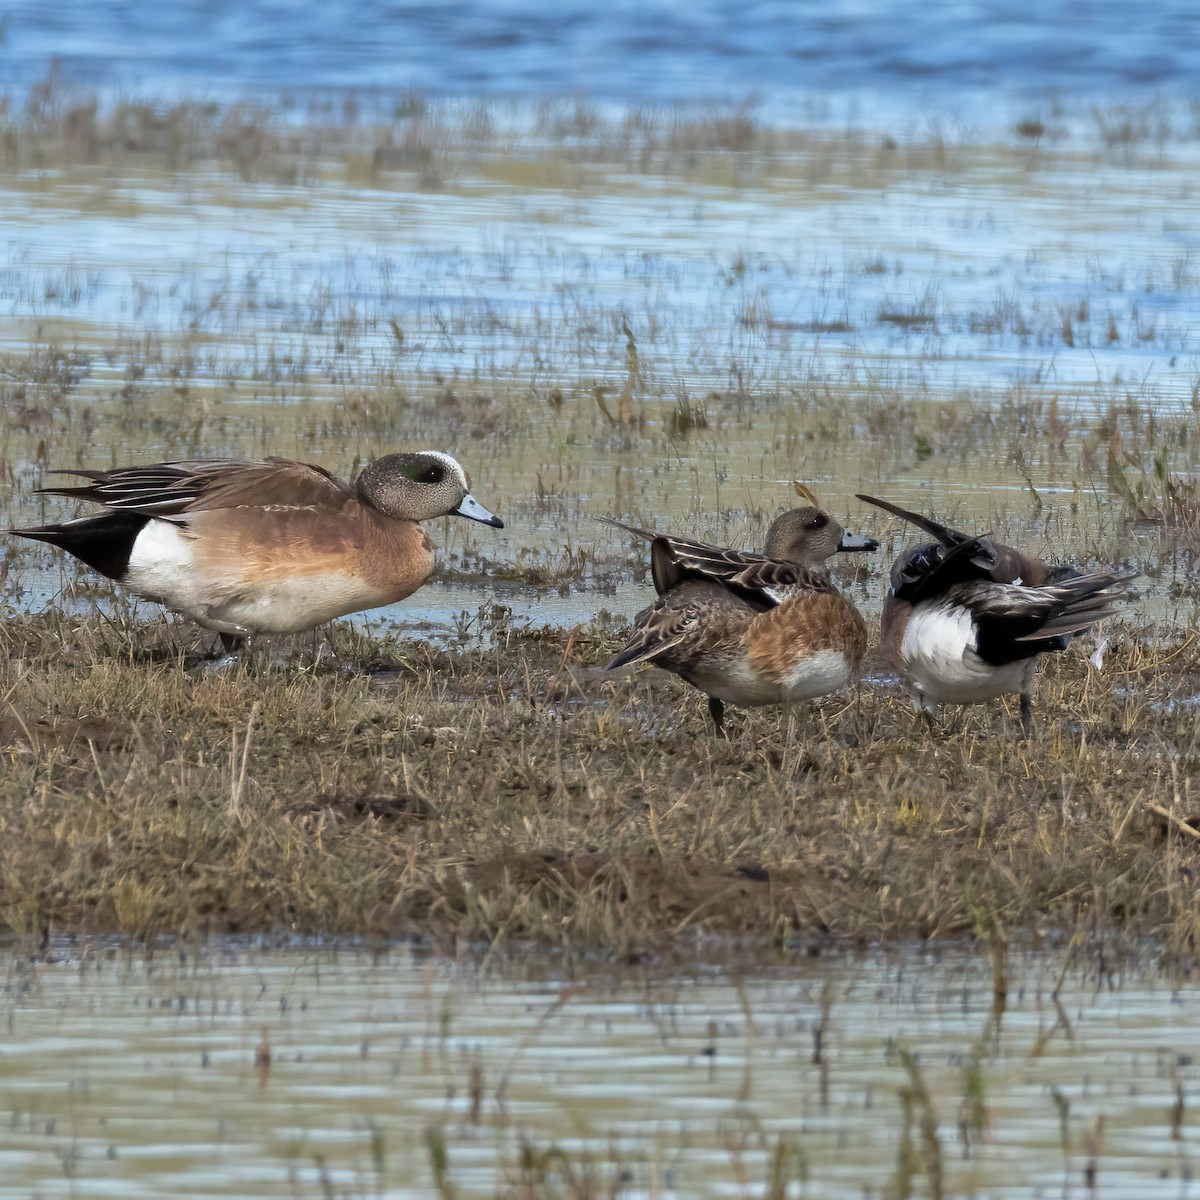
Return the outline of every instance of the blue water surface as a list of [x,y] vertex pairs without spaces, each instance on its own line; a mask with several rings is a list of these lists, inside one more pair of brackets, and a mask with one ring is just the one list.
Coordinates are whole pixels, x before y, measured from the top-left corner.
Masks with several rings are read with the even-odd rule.
[[1064,93],[1105,99],[1192,95],[1200,75],[1200,6],[1192,0],[1161,0],[1139,7],[1111,0],[1054,0],[1036,5],[1008,0],[918,4],[908,0],[742,0],[554,0],[430,0],[283,2],[279,0],[53,0],[13,0],[7,6],[0,69],[8,86],[29,84],[56,59],[65,79],[130,91],[230,94],[312,88],[415,89],[434,95],[585,95],[624,102],[727,101],[756,96],[778,120],[812,118],[812,105],[847,100],[859,109],[957,105],[975,119],[996,103]]

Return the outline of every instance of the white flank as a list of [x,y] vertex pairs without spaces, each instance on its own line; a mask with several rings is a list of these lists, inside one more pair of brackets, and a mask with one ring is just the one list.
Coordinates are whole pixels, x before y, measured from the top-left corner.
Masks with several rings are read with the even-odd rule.
[[817,698],[839,690],[852,681],[853,673],[849,661],[841,651],[828,649],[812,654],[788,673],[782,681],[774,681],[762,674],[743,658],[729,658],[687,671],[683,677],[710,695],[738,705],[749,706],[786,703]]
[[339,572],[327,575],[313,574],[260,581],[223,600],[214,599],[196,619],[211,628],[226,632],[288,633],[309,629],[350,613],[375,607],[391,601],[393,597],[368,588],[355,576]]
[[195,598],[193,543],[180,527],[172,522],[152,519],[144,526],[135,539],[125,577],[120,581],[131,590],[147,598],[162,602],[172,608],[187,611],[194,606]]
[[784,699],[789,702],[817,698],[840,690],[852,682],[853,672],[850,662],[841,650],[825,649],[808,656],[790,672],[783,687]]
[[708,694],[728,702],[744,706],[754,706],[780,703],[783,699],[781,687],[763,676],[742,657],[738,655],[692,668],[682,677]]
[[900,648],[901,667],[914,688],[934,703],[973,703],[1024,690],[1033,667],[1034,658],[998,666],[985,663],[977,653],[977,634],[971,614],[961,607],[935,606],[919,607],[910,616]]

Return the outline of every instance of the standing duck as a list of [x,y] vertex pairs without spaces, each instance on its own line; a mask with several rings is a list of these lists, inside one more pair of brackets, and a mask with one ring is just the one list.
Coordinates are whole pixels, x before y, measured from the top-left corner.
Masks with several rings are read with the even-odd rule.
[[[753,706],[809,700],[840,690],[856,679],[867,644],[866,628],[858,611],[829,581],[826,562],[834,553],[878,549],[876,540],[850,534],[814,503],[781,514],[769,528],[763,553],[755,554],[664,535],[612,522],[651,543],[651,567],[658,600],[637,616],[630,640],[608,665],[609,671],[644,661],[669,670],[708,695],[710,713],[717,731],[723,734],[725,703]],[[782,586],[792,589],[783,599],[773,590]],[[811,493],[797,485],[801,494],[812,501]]]
[[424,451],[388,454],[367,465],[350,485],[317,466],[285,459],[177,461],[99,471],[66,471],[89,481],[81,486],[42,488],[41,492],[89,500],[104,506],[100,513],[57,524],[11,530],[14,534],[56,545],[136,594],[164,605],[219,633],[227,653],[253,634],[301,632],[349,613],[394,603],[417,591],[434,567],[434,546],[418,522],[454,513],[499,529],[504,523],[473,499],[463,467],[447,453]]
[[908,548],[895,560],[881,618],[881,644],[885,655],[904,680],[914,706],[932,727],[934,708],[943,703],[977,703],[1015,692],[1019,696],[1021,723],[1027,733],[1032,727],[1032,686],[1040,655],[1066,648],[1072,636],[1113,615],[1114,604],[1125,597],[1124,585],[1137,576],[1107,572],[1083,574],[1067,566],[1055,566],[988,538],[969,535],[875,497],[859,493],[858,498],[918,526],[937,540]]

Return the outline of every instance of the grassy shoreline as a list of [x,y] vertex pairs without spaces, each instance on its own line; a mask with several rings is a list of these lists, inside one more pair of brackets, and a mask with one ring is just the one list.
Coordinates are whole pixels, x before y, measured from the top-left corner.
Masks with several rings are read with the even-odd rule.
[[15,933],[120,932],[142,937],[238,932],[415,935],[437,943],[532,941],[570,950],[637,956],[713,936],[780,942],[832,939],[851,943],[1053,932],[1150,937],[1179,952],[1195,944],[1193,797],[1200,659],[1193,641],[1150,655],[1131,628],[1117,626],[1102,676],[1078,646],[1046,665],[1038,691],[1039,730],[1026,742],[1000,708],[967,710],[937,739],[915,725],[901,691],[884,681],[808,709],[743,713],[729,742],[711,736],[698,695],[658,672],[609,680],[600,667],[615,638],[591,628],[535,633],[496,628],[491,646],[449,653],[415,641],[369,641],[348,627],[333,630],[334,657],[314,662],[309,639],[280,667],[268,651],[227,674],[199,672],[192,629],[164,621],[137,628],[54,615],[9,617],[3,632],[4,713],[0,715],[0,921]]
[[[1190,827],[1200,665],[1188,631],[1198,627],[1197,377],[1187,314],[1200,274],[1186,231],[1198,128],[1189,113],[1053,113],[979,134],[935,121],[898,130],[770,129],[752,108],[599,111],[588,104],[450,106],[407,95],[372,111],[104,100],[67,89],[53,73],[0,114],[13,188],[13,319],[3,359],[0,497],[12,527],[66,516],[36,493],[51,470],[180,457],[284,454],[349,474],[374,454],[433,445],[458,452],[480,497],[509,523],[501,536],[447,522],[435,530],[443,583],[499,596],[460,651],[336,628],[332,660],[303,638],[281,669],[271,648],[224,676],[195,674],[202,635],[119,602],[105,618],[78,604],[110,593],[42,549],[10,542],[0,564],[7,614],[0,657],[0,926],[29,935],[87,929],[149,936],[234,931],[417,934],[442,945],[510,940],[629,954],[709,937],[866,942],[1025,930],[1124,931],[1182,948],[1195,940]],[[611,623],[557,631],[519,630],[520,589],[593,599],[645,574],[645,554],[592,518],[609,514],[731,545],[752,545],[799,477],[851,528],[885,541],[879,560],[838,583],[873,614],[891,556],[912,539],[850,499],[863,489],[1053,558],[1140,571],[1145,592],[1119,625],[1102,675],[1078,645],[1043,673],[1038,735],[1024,743],[1003,710],[971,710],[937,740],[914,726],[905,698],[888,683],[792,713],[739,714],[730,743],[711,737],[699,696],[666,678],[607,679],[599,669],[621,634]],[[1106,200],[1080,225],[1079,195]]]

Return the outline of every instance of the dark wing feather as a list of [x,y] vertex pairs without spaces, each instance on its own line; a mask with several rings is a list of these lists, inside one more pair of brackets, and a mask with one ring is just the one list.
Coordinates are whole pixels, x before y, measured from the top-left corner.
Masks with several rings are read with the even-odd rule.
[[758,592],[765,588],[794,585],[800,581],[802,571],[796,565],[755,553],[715,547],[685,539],[666,538],[673,557],[682,571],[688,576],[714,580],[735,588]]
[[598,518],[652,543],[652,568],[656,589],[660,595],[689,578],[718,582],[743,599],[764,609],[773,607],[779,602],[767,589],[797,585],[816,591],[830,591],[832,586],[823,574],[805,570],[797,565],[760,554],[716,546],[690,539],[657,534],[608,518]]
[[142,467],[120,468],[109,471],[65,470],[51,472],[60,475],[69,475],[90,480],[87,485],[67,487],[46,487],[38,489],[39,493],[92,501],[114,509],[161,509],[164,513],[180,511],[193,494],[186,485],[190,474],[174,464],[162,463]]
[[914,547],[900,556],[893,568],[892,585],[897,597],[912,604],[940,596],[956,585],[977,581],[995,582],[996,553],[993,544],[985,539],[966,538],[951,548],[930,544]]
[[704,611],[699,604],[679,601],[668,593],[663,596],[650,608],[639,614],[632,636],[623,648],[608,664],[606,669],[611,671],[627,665],[654,660],[683,643],[692,643],[703,631]]
[[1018,640],[1029,641],[1044,637],[1068,638],[1115,614],[1114,605],[1129,598],[1126,584],[1137,578],[1136,572],[1119,575],[1107,572],[1097,572],[1080,576],[1035,590],[1053,594],[1056,606],[1037,631],[1021,636]]
[[947,604],[961,604],[971,610],[978,632],[978,652],[985,661],[998,665],[1065,648],[1071,637],[1114,615],[1114,605],[1126,597],[1125,585],[1137,575],[1097,572],[1039,587],[1010,584],[965,583],[951,588],[944,597]]
[[950,548],[938,543],[926,543],[909,548],[896,559],[891,572],[891,588],[897,596],[912,603],[935,596],[956,584],[976,580],[1004,585],[1017,583],[1037,587],[1078,577],[1080,573],[1071,567],[1050,567],[1043,560],[1031,558],[1010,547],[982,536],[965,540]]
[[651,570],[656,593],[661,596],[679,585],[685,577],[672,551],[669,539],[656,537],[651,544]]
[[[1036,585],[1078,574],[1069,568],[1052,568],[1042,560],[1028,556],[1012,547],[994,541],[987,535],[973,536],[951,528],[920,514],[902,508],[887,501],[864,494],[857,494],[857,498],[880,508],[917,526],[937,539],[939,545],[952,552],[964,544],[975,543],[980,549],[974,556],[977,566],[996,582],[1010,583],[1019,579],[1023,582]],[[925,557],[937,561],[939,556],[930,553],[930,546],[917,547]],[[909,550],[893,567],[893,582],[903,559],[914,552]],[[911,564],[906,564],[911,576]]]

